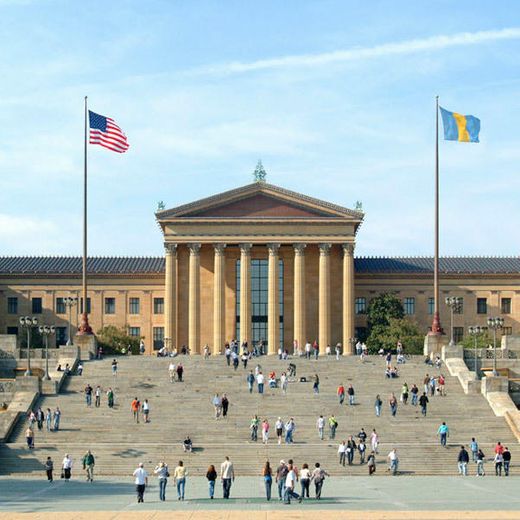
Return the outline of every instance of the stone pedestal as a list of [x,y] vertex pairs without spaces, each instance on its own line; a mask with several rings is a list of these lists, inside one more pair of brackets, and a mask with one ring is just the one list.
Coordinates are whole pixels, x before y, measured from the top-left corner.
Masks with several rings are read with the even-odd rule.
[[74,338],[74,346],[79,347],[80,359],[86,360],[95,358],[97,351],[97,338],[93,335],[76,335]]
[[431,334],[425,335],[424,348],[423,352],[425,356],[437,355],[441,356],[443,347],[448,345],[449,339],[444,335]]

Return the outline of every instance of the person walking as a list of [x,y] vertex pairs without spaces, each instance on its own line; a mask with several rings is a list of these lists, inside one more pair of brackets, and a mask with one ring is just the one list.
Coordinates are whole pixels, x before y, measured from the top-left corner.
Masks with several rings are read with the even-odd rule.
[[477,471],[476,476],[484,476],[485,474],[484,468],[485,456],[482,450],[479,447],[477,454],[477,462],[476,460],[477,466]]
[[95,459],[93,455],[90,450],[88,450],[82,459],[82,463],[83,467],[86,473],[86,478],[87,482],[93,482]]
[[187,471],[182,460],[179,460],[177,467],[175,469],[173,479],[176,485],[177,489],[178,500],[184,500],[185,496],[185,490]]
[[34,449],[34,432],[30,425],[28,427],[25,432],[25,436],[28,448],[30,449]]
[[381,411],[383,403],[381,399],[379,394],[377,394],[375,400],[374,404],[375,408],[375,413],[377,417],[380,417],[381,415]]
[[232,484],[235,480],[235,476],[233,464],[230,461],[228,456],[226,456],[224,461],[221,465],[221,469],[220,474],[223,487],[223,499],[230,499],[230,492]]
[[405,406],[407,404],[409,393],[409,388],[407,383],[405,381],[404,383],[401,390],[401,400]]
[[363,465],[365,462],[366,449],[366,445],[364,440],[361,440],[358,445],[358,451],[360,455],[360,465]]
[[370,437],[372,451],[376,454],[378,453],[379,437],[377,431],[376,433],[376,429],[373,429],[373,430]]
[[100,385],[97,385],[95,391],[95,407],[100,407],[101,399],[101,389]]
[[302,499],[306,498],[310,498],[309,494],[311,474],[307,463],[304,463],[300,471],[299,475],[301,487],[301,497]]
[[325,420],[323,417],[323,415],[320,415],[317,420],[316,426],[318,430],[319,438],[323,441],[324,436],[324,432]]
[[477,442],[475,438],[474,437],[471,439],[470,448],[472,455],[472,461],[475,462],[477,461],[477,456],[479,449],[478,443]]
[[428,373],[427,373],[423,381],[424,389],[424,393],[428,394],[429,390],[430,377]]
[[176,367],[175,363],[172,361],[170,361],[168,368],[169,378],[171,383],[175,382]]
[[269,437],[269,432],[270,426],[268,421],[267,418],[263,420],[262,425],[262,442],[267,445]]
[[217,392],[212,399],[212,403],[214,407],[214,415],[216,420],[218,420],[221,414],[222,410],[222,401]]
[[223,417],[227,417],[228,410],[229,406],[229,401],[226,394],[224,393],[222,396],[221,405],[222,403],[222,415]]
[[39,407],[36,413],[36,418],[38,430],[41,431],[43,430],[43,423],[45,418],[44,413],[41,407]]
[[247,374],[246,380],[248,385],[249,393],[251,394],[253,391],[253,386],[255,381],[255,377],[252,370],[251,369],[248,375]]
[[349,405],[352,406],[354,405],[355,401],[355,392],[353,387],[352,384],[350,384],[347,391],[349,400]]
[[135,477],[135,481],[137,497],[137,503],[144,503],[144,495],[146,487],[148,484],[148,472],[144,469],[144,465],[141,461],[138,466],[138,467],[133,473],[133,477]]
[[397,405],[397,400],[394,393],[392,393],[389,399],[389,403],[390,411],[392,416],[395,417],[397,412],[397,408],[398,404]]
[[293,418],[291,417],[289,421],[285,424],[285,443],[287,444],[291,444],[295,441],[293,441],[293,436],[295,429],[295,423]]
[[393,476],[397,475],[399,461],[396,448],[393,448],[388,455],[387,458],[389,462],[389,469],[392,473]]
[[137,397],[135,397],[131,404],[131,408],[133,415],[134,420],[138,423],[139,423],[139,413],[141,406],[140,402]]
[[263,394],[264,391],[265,377],[262,372],[263,371],[259,371],[258,375],[256,376],[258,392],[259,394]]
[[167,480],[170,475],[169,472],[168,467],[166,463],[161,460],[154,470],[154,474],[157,475],[159,482],[159,497],[161,501],[166,501],[165,494],[167,484]]
[[423,392],[423,393],[419,399],[419,404],[421,408],[421,412],[423,416],[426,416],[427,412],[427,407],[429,400],[425,392]]
[[346,441],[342,441],[339,445],[338,448],[339,464],[343,466],[345,466],[346,458],[346,451],[347,447],[346,445]]
[[354,459],[354,455],[357,448],[356,444],[353,438],[353,436],[349,436],[346,446],[347,446],[346,451],[346,453],[348,465],[352,465]]
[[320,382],[318,374],[315,374],[314,376],[313,389],[315,395],[319,394],[319,386]]
[[288,467],[284,460],[282,459],[276,471],[276,476],[275,480],[277,484],[279,499],[280,501],[284,499],[285,495],[285,481],[288,471]]
[[68,455],[70,454],[65,454],[64,458],[62,462],[62,474],[65,481],[67,482],[70,480],[73,463],[72,458]]
[[342,383],[338,386],[337,390],[337,394],[340,406],[342,404],[343,404],[345,397],[345,389],[343,383]]
[[374,474],[376,470],[376,466],[375,453],[373,450],[369,455],[367,460],[367,464],[369,473],[369,477],[370,476]]
[[320,500],[325,477],[330,475],[321,467],[321,465],[319,462],[315,462],[315,467],[311,475],[311,481],[314,481],[315,489],[315,499]]
[[275,430],[276,432],[278,445],[281,445],[283,436],[283,430],[284,424],[280,416],[277,420],[275,423]]
[[267,502],[271,500],[272,478],[272,470],[269,461],[267,461],[264,465],[262,470],[262,474],[264,481]]
[[113,408],[114,406],[114,391],[111,389],[113,388],[109,388],[107,392],[107,403],[109,408]]
[[284,395],[287,393],[288,383],[288,378],[286,372],[282,372],[280,378],[280,383],[281,389]]
[[56,431],[58,431],[60,426],[61,416],[61,411],[59,407],[56,407],[56,409],[54,412],[53,430]]
[[50,408],[48,408],[46,409],[45,418],[46,428],[47,432],[50,432],[52,428],[52,412]]
[[416,406],[418,402],[418,396],[419,390],[416,384],[413,384],[411,390],[410,389],[411,397],[411,405]]
[[437,433],[440,437],[440,442],[441,446],[446,447],[447,445],[447,439],[449,436],[449,429],[445,422],[441,422],[443,423],[439,426]]
[[182,364],[182,363],[178,362],[176,370],[177,374],[177,378],[178,382],[183,382],[184,368]]
[[214,465],[210,465],[207,471],[206,475],[207,481],[208,479],[209,495],[210,499],[214,499],[215,484],[216,482],[217,476],[218,476]]
[[149,417],[150,411],[150,406],[147,399],[145,399],[143,403],[142,408],[144,420],[145,423],[149,423],[150,421]]
[[467,476],[467,466],[469,462],[469,455],[467,451],[463,445],[462,445],[458,455],[458,470],[460,475]]
[[497,476],[501,476],[502,474],[503,460],[503,453],[499,452],[495,453],[494,461],[495,465],[495,475]]
[[87,384],[84,390],[85,398],[87,407],[91,407],[92,395],[93,389],[91,385],[89,384]]
[[302,497],[295,492],[296,479],[297,479],[293,464],[288,463],[288,471],[285,480],[285,491],[284,504],[291,504],[291,498],[295,498],[300,502],[302,501]]
[[336,431],[338,426],[338,422],[334,415],[331,415],[328,420],[329,426],[329,439],[333,440],[334,438],[335,440]]
[[258,434],[259,420],[257,416],[258,415],[254,415],[250,423],[251,440],[255,442],[256,442],[258,438]]
[[503,460],[504,476],[509,476],[509,471],[511,459],[511,454],[507,446],[505,448],[502,454]]
[[44,466],[45,468],[47,479],[49,483],[53,483],[53,473],[54,465],[51,457],[49,456],[48,456]]

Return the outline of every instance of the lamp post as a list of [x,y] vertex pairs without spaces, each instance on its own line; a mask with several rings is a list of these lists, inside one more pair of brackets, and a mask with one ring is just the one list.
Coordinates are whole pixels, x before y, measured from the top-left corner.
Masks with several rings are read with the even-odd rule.
[[496,331],[502,328],[504,323],[504,319],[499,317],[488,317],[487,322],[488,327],[493,330],[493,375],[498,376],[497,366],[496,359]]
[[68,309],[68,339],[66,345],[70,347],[73,343],[71,333],[71,319],[72,307],[74,307],[77,303],[77,298],[71,297],[67,297],[63,299],[64,303],[64,304]]
[[30,344],[32,328],[36,327],[38,324],[38,319],[35,317],[23,316],[19,318],[19,323],[21,327],[26,329],[27,333],[27,368],[24,374],[26,376],[32,376],[30,361]]
[[478,374],[477,353],[477,342],[478,336],[484,332],[483,328],[479,326],[470,326],[468,329],[470,336],[473,336],[474,340],[475,363],[475,369],[476,377],[478,380]]
[[445,300],[446,305],[450,308],[450,317],[451,315],[450,330],[451,338],[448,346],[454,346],[454,335],[453,318],[454,312],[460,309],[463,301],[462,297],[446,297]]
[[45,373],[44,380],[50,380],[48,358],[49,360],[48,351],[48,336],[55,333],[55,326],[41,325],[39,329],[40,334],[44,337],[45,347],[45,357],[46,361],[45,366]]

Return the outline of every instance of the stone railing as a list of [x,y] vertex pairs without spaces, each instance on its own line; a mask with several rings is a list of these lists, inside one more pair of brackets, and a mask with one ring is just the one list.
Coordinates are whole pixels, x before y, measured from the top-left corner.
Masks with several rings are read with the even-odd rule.
[[[496,359],[518,359],[517,352],[505,349],[497,348],[496,351]],[[494,357],[494,353],[493,349],[485,348],[477,348],[477,359],[488,359],[492,360]],[[465,360],[473,360],[475,357],[475,349],[469,348],[465,348],[463,351],[463,355]]]

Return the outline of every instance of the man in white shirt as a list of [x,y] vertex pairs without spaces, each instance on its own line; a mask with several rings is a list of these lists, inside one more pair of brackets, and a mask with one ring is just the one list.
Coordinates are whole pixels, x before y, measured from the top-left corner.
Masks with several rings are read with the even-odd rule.
[[339,444],[338,450],[339,460],[339,464],[345,466],[346,456],[346,450],[347,446],[345,441],[343,441],[343,442]]
[[389,469],[392,473],[392,475],[396,475],[397,473],[399,460],[398,458],[396,449],[395,448],[388,454],[389,468]]
[[259,394],[263,394],[264,388],[265,377],[261,371],[259,371],[259,372],[256,379],[257,379],[258,392]]
[[319,434],[320,440],[323,440],[324,436],[324,430],[325,420],[321,414],[317,420],[317,427]]
[[235,478],[233,465],[230,461],[228,456],[226,456],[224,461],[221,465],[221,479],[223,487],[223,499],[230,499],[230,491],[232,483]]
[[174,380],[176,371],[176,367],[174,362],[170,362],[168,370],[169,370],[169,374],[170,380],[173,384]]
[[295,486],[297,477],[292,464],[288,464],[288,472],[286,476],[285,483],[285,503],[290,504],[291,497],[298,499],[301,503],[302,499],[294,490]]
[[305,355],[307,359],[310,359],[311,355],[311,349],[312,347],[310,342],[307,342],[305,345]]
[[148,473],[144,469],[143,463],[139,463],[138,468],[132,473],[135,478],[135,482],[138,500],[136,501],[139,503],[144,503],[144,496],[145,488],[148,484]]

